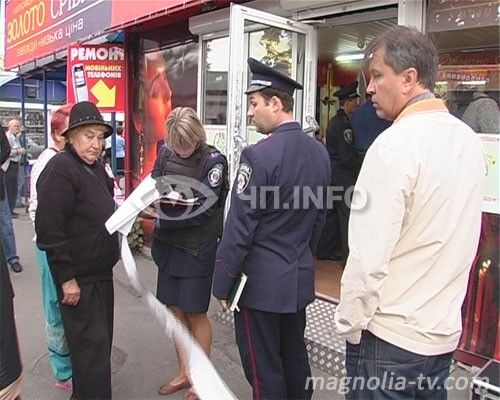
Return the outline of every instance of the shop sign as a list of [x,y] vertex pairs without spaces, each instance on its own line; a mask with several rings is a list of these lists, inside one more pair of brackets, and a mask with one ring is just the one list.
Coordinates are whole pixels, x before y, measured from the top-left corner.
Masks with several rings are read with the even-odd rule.
[[464,82],[475,81],[484,81],[485,84],[489,82],[489,77],[484,74],[471,72],[451,71],[439,71],[437,80],[442,81],[455,80]]
[[74,103],[81,101],[90,101],[96,104],[101,112],[123,112],[125,108],[125,84],[126,80],[125,73],[125,63],[123,47],[118,45],[72,45],[68,47],[67,64],[67,102]]
[[128,0],[126,6],[124,6],[124,2],[119,0],[113,0],[109,2],[112,3],[112,14],[111,26],[114,27],[127,24],[152,15],[159,12],[164,12],[168,11],[170,13],[187,8],[201,2],[198,0]]
[[110,25],[111,11],[111,1],[101,0],[11,0],[6,3],[5,48],[5,68],[11,68],[26,63],[55,52],[81,39],[97,33],[101,31]]
[[472,66],[495,65],[500,64],[500,55],[497,50],[492,50],[488,51],[480,51],[449,53],[443,53],[439,55],[439,64],[443,66],[453,65],[458,66]]
[[478,0],[430,0],[429,5],[428,30],[432,32],[437,32],[481,27],[494,26],[498,24],[498,1]]
[[486,166],[486,182],[483,200],[483,211],[489,213],[500,214],[499,188],[500,170],[499,160],[500,152],[500,136],[497,134],[478,134],[484,148],[484,154]]

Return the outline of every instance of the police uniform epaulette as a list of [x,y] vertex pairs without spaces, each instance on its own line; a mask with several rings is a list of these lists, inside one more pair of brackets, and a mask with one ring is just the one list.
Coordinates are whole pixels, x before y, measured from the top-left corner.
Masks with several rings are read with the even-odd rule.
[[254,147],[261,144],[266,142],[272,135],[270,134],[262,138],[255,143],[250,145],[250,146],[247,147],[250,147],[251,146]]

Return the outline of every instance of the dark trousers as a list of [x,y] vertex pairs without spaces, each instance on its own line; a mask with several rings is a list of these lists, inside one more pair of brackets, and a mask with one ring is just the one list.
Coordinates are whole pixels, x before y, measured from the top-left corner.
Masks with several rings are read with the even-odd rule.
[[340,235],[339,222],[337,213],[335,209],[328,209],[327,212],[325,224],[322,231],[316,252],[316,256],[319,258],[328,258],[334,255],[335,251],[340,248]]
[[310,399],[313,392],[312,388],[306,388],[306,382],[311,373],[304,338],[306,319],[305,308],[296,313],[285,314],[265,312],[243,307],[240,312],[234,312],[236,341],[238,346],[246,378],[252,386],[254,399]]
[[347,400],[388,400],[411,399],[431,399],[436,400],[447,399],[447,392],[445,382],[449,375],[452,353],[434,356],[425,356],[407,351],[378,338],[368,331],[363,331],[362,338],[359,345],[346,344],[346,363],[349,392],[345,395]]
[[347,260],[349,254],[348,237],[348,230],[350,211],[350,199],[348,205],[344,199],[344,194],[342,194],[342,200],[336,201],[334,202],[335,212],[337,214],[339,230],[340,234],[342,250],[343,263],[345,264]]
[[19,351],[16,327],[15,322],[13,298],[14,294],[12,287],[10,278],[1,243],[0,244],[0,389],[3,389],[13,383],[21,375],[22,369],[21,360]]
[[77,307],[60,304],[60,308],[68,346],[73,369],[73,398],[80,400],[111,399],[111,363],[110,359],[113,333],[114,292],[112,279],[103,281],[79,284],[81,292]]
[[13,212],[16,204],[17,195],[18,191],[18,182],[19,164],[11,161],[5,173],[5,187],[8,203],[11,213]]

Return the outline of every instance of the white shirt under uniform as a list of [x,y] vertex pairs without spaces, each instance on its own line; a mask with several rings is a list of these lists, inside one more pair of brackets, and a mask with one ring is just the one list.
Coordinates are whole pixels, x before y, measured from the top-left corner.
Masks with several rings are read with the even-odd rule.
[[359,343],[362,330],[366,329],[381,339],[406,350],[423,355],[438,355],[456,350],[461,331],[461,307],[466,291],[470,267],[476,253],[480,232],[482,199],[485,170],[482,145],[472,130],[465,124],[450,114],[442,101],[437,99],[427,99],[412,104],[403,111],[392,126],[381,134],[367,152],[356,186],[356,191],[365,191],[368,197],[366,207],[356,211],[364,198],[355,194],[349,224],[349,243],[350,253],[341,283],[341,298],[335,316],[337,330],[353,344]]

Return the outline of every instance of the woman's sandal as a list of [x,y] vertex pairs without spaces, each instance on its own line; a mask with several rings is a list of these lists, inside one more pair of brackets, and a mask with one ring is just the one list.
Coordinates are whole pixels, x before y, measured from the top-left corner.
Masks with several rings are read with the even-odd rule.
[[169,395],[181,390],[185,389],[189,389],[191,387],[191,383],[186,378],[186,380],[174,385],[170,383],[165,384],[160,387],[158,391],[159,396],[160,395]]

